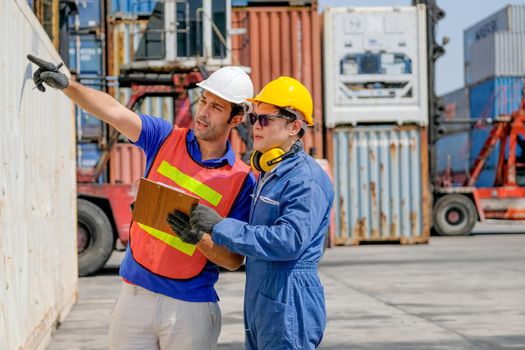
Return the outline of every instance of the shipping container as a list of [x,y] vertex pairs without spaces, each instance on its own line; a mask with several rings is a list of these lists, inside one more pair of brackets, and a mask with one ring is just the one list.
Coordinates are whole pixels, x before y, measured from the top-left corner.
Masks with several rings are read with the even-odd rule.
[[70,28],[77,30],[82,30],[91,29],[95,30],[103,25],[101,12],[102,8],[102,3],[106,2],[103,0],[76,0],[78,14],[74,16],[69,16],[69,22]]
[[96,34],[88,34],[84,35],[71,35],[70,38],[69,55],[70,69],[74,71],[78,74],[82,74],[104,76],[105,74],[103,55],[103,41],[98,38]]
[[130,65],[133,59],[134,54],[137,49],[146,29],[148,23],[148,19],[138,19],[138,17],[121,19],[113,17],[109,17],[107,23],[108,29],[107,33],[108,67],[108,75],[118,77],[122,65]]
[[[247,29],[245,34],[232,37],[232,64],[245,66],[251,68],[251,77],[254,84],[255,92],[259,92],[262,87],[272,80],[282,75],[294,77],[300,81],[308,88],[312,95],[314,103],[314,127],[308,129],[303,139],[306,152],[320,158],[324,157],[323,136],[322,74],[321,57],[321,15],[311,7],[281,7],[260,7],[234,8],[232,12],[232,28]],[[249,153],[251,147],[247,147]]]
[[110,9],[110,14],[114,16],[118,16],[122,17],[139,15],[143,16],[146,15],[150,15],[155,7],[158,1],[156,0],[111,0]]
[[[469,132],[469,160],[470,160],[469,164],[472,166],[482,149],[484,144],[488,137],[490,133],[491,127],[483,127],[481,128],[475,128]],[[494,151],[490,154],[485,163],[484,169],[496,169],[499,154],[499,150],[500,146],[498,141],[495,147]]]
[[468,88],[464,87],[448,93],[440,97],[444,106],[444,120],[447,121],[452,120],[458,118],[470,118],[469,97],[469,92]]
[[525,77],[496,77],[470,87],[470,110],[472,118],[487,118],[502,115],[508,115],[515,111],[519,108],[522,98]]
[[471,60],[465,63],[465,80],[468,85],[476,84],[489,78],[511,76],[525,76],[525,32],[497,32],[489,35],[474,43],[471,48]]
[[97,143],[77,143],[77,166],[80,168],[92,168],[96,166],[101,155],[101,151]]
[[468,173],[470,164],[469,160],[470,158],[470,140],[468,131],[464,131],[443,136],[438,139],[436,143],[436,147],[437,169],[438,175],[441,175],[449,169],[453,173]]
[[[197,0],[193,1],[157,2],[144,31],[140,35],[140,40],[133,38],[138,44],[133,59],[127,68],[143,70],[154,68],[161,70],[191,69],[202,65],[209,71],[231,63],[231,51],[227,49],[231,46],[231,7],[230,0]],[[114,20],[140,18],[135,14],[121,16],[117,13],[113,16]]]
[[[0,42],[11,44],[3,50],[0,59],[0,212],[0,349],[45,349],[50,340],[51,333],[57,324],[62,323],[76,300],[78,292],[76,230],[75,126],[73,105],[62,92],[48,88],[45,94],[35,89],[31,78],[37,67],[24,57],[29,53],[51,62],[60,62],[60,57],[41,25],[24,0],[1,1]],[[68,73],[64,66],[61,71]]]
[[426,8],[423,4],[417,6],[326,8],[324,12],[324,73],[326,116],[326,123],[328,127],[363,124],[384,123],[427,125],[428,121]]
[[318,2],[315,0],[292,0],[288,1],[276,0],[232,0],[232,7],[260,6],[306,6],[311,5],[315,6]]
[[[104,123],[99,119],[90,114],[82,109],[77,105],[75,105],[76,128],[77,134],[77,140],[101,140],[104,136]],[[85,85],[97,90],[101,90],[101,86],[93,86]]]
[[[471,117],[476,119],[481,118],[490,118],[503,115],[509,115],[518,109],[522,100],[524,84],[524,78],[520,77],[498,77],[470,87],[470,103]],[[472,130],[469,137],[470,151],[470,165],[474,162],[490,133],[490,127],[483,127]],[[493,172],[497,165],[498,155],[500,145],[498,143],[486,162],[485,169]],[[486,174],[485,179],[490,178]],[[508,144],[505,149],[508,151]]]
[[371,127],[337,128],[332,130],[334,155],[335,202],[336,245],[354,245],[362,242],[383,241],[398,241],[403,244],[428,242],[430,223],[430,204],[428,170],[428,150],[426,129],[416,126],[369,126]]
[[513,32],[525,32],[525,5],[508,5],[497,12],[471,26],[464,31],[463,46],[464,44],[464,59],[465,63],[472,61],[470,60],[477,58],[470,54],[472,46],[475,42],[484,38],[496,32],[502,32],[506,31]]
[[146,158],[143,151],[138,147],[129,143],[117,143],[113,148],[110,155],[109,165],[110,167],[110,183],[115,184],[133,184],[143,176],[144,176],[146,164]]
[[496,169],[494,168],[484,168],[481,172],[475,185],[475,186],[479,188],[488,187],[494,187],[494,183],[496,175]]

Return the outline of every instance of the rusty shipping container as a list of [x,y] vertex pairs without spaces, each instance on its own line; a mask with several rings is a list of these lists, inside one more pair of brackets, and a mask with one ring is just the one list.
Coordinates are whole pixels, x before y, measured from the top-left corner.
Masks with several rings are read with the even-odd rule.
[[430,207],[426,129],[415,126],[369,126],[371,127],[339,128],[332,130],[334,155],[335,205],[336,245],[356,245],[362,242],[385,241],[397,241],[403,244],[422,243],[428,242],[430,225]]
[[281,75],[291,76],[302,82],[311,92],[314,102],[314,118],[315,126],[309,129],[304,138],[305,151],[321,159],[324,155],[323,138],[323,119],[321,63],[321,18],[315,7],[255,7],[251,6],[246,8],[233,8],[232,13],[232,28],[246,28],[246,34],[232,37],[232,63],[250,67],[256,93],[260,90],[265,84]]
[[64,94],[54,89],[48,89],[44,94],[35,89],[31,76],[37,68],[24,58],[29,53],[52,62],[59,62],[60,58],[52,43],[25,0],[2,0],[0,4],[0,42],[13,43],[0,56],[0,281],[0,349],[44,349],[50,340],[51,333],[55,326],[64,320],[77,297],[78,289],[78,277],[76,236],[75,125],[73,105]]

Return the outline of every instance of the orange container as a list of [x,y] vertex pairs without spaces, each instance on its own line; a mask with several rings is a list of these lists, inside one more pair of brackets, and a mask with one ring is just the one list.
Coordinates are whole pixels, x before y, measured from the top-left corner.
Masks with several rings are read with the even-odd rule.
[[232,37],[233,64],[251,67],[251,77],[254,83],[255,91],[258,92],[268,82],[282,75],[291,76],[302,82],[311,92],[314,102],[314,118],[315,126],[309,129],[303,140],[306,152],[320,158],[324,158],[323,137],[323,124],[321,46],[321,17],[313,7],[249,7],[245,8],[233,8],[232,13],[232,28],[246,28],[246,34]]

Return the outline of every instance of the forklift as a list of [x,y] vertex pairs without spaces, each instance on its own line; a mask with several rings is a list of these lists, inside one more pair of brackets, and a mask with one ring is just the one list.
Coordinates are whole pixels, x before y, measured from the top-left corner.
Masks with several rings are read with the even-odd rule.
[[[490,132],[480,151],[469,170],[466,177],[460,186],[455,186],[452,174],[449,166],[444,175],[437,181],[434,191],[433,224],[434,228],[440,235],[453,236],[460,236],[469,235],[477,222],[482,222],[486,220],[525,220],[525,160],[517,156],[518,148],[520,156],[525,154],[525,150],[521,146],[525,147],[525,91],[519,108],[509,115],[486,119],[473,122],[491,125]],[[497,153],[497,163],[494,182],[491,187],[475,187],[480,175],[489,157],[493,152]],[[453,121],[459,123],[472,123],[473,119]]]

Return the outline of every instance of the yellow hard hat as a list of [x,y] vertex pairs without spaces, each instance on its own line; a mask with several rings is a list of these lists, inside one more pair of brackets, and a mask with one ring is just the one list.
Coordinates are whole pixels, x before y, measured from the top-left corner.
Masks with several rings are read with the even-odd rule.
[[309,126],[313,125],[313,119],[312,115],[313,111],[313,101],[310,93],[306,87],[294,78],[282,76],[266,84],[257,96],[253,98],[248,98],[247,101],[252,102],[262,102],[283,108],[290,108],[300,112],[304,115],[304,120]]

